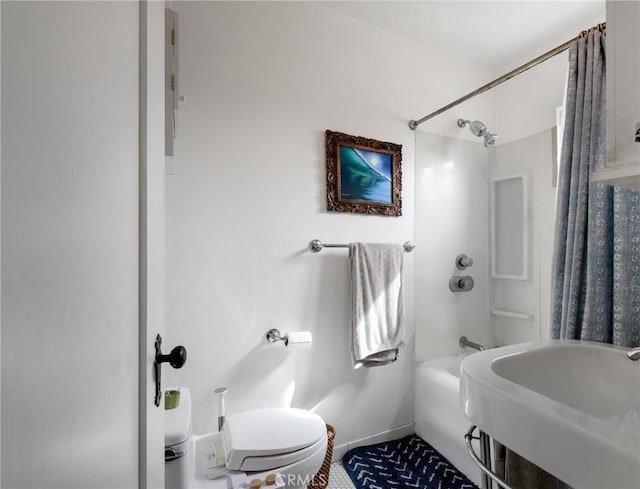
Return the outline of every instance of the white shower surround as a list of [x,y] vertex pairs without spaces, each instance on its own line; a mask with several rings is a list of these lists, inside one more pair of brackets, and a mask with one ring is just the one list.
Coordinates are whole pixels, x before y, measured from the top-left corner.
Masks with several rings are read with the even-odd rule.
[[[416,356],[419,361],[458,354],[458,338],[463,335],[480,344],[491,345],[488,304],[489,293],[488,254],[488,178],[489,152],[481,143],[425,133],[418,130],[416,137],[416,291],[418,291],[416,303]],[[471,291],[452,293],[447,286],[451,276],[470,275],[476,283]],[[472,266],[463,271],[456,269],[455,260],[461,252],[474,260]],[[458,131],[468,133],[466,129]]]

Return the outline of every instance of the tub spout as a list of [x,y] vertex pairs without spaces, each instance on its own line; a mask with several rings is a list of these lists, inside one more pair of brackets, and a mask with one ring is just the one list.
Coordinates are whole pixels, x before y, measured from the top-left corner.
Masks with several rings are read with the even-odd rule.
[[466,336],[462,336],[459,340],[459,346],[462,348],[470,348],[478,351],[482,351],[487,350],[485,349],[487,348],[482,345],[469,340],[468,340]]

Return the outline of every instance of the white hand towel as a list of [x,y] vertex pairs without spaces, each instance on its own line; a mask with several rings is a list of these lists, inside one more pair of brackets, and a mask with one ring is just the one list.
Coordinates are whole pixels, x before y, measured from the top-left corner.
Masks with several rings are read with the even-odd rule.
[[398,354],[398,348],[405,345],[405,334],[402,279],[403,249],[401,245],[352,243],[348,246],[351,269],[352,332],[352,345],[354,360],[354,368],[383,365],[396,361]]

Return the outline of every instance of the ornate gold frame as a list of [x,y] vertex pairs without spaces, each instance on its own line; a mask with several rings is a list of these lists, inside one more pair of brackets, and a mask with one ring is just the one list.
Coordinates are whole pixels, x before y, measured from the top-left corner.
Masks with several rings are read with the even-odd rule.
[[[327,179],[327,207],[329,211],[359,213],[377,215],[402,216],[401,183],[402,178],[401,166],[402,156],[401,152],[402,146],[397,144],[326,130],[326,157]],[[379,179],[386,188],[387,183],[383,179],[390,179],[389,200],[387,201],[355,197],[344,193],[342,180],[345,175],[341,163],[341,148],[350,148],[380,154],[382,158],[390,158],[391,167],[389,177],[379,174]],[[376,176],[376,170],[369,165],[370,175]],[[360,177],[361,182],[357,182],[358,188],[367,187]]]

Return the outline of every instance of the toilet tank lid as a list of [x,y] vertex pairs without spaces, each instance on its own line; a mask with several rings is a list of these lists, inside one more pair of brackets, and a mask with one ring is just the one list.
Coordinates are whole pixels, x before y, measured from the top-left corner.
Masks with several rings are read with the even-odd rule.
[[282,454],[302,449],[315,443],[321,438],[326,436],[326,425],[323,419],[318,415],[306,410],[291,408],[268,408],[248,411],[228,416],[222,431],[227,454],[244,457],[251,456],[262,456]]
[[169,388],[167,390],[172,389],[176,389],[180,390],[180,398],[178,407],[164,411],[165,437],[165,446],[170,446],[182,443],[188,439],[192,433],[192,415],[191,398],[189,389],[185,387]]

